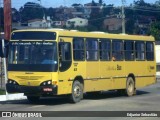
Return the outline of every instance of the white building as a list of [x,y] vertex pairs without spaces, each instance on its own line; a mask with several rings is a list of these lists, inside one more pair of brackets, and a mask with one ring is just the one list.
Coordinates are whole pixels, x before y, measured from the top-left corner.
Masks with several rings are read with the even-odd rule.
[[160,78],[160,41],[159,41],[157,42],[156,43],[156,57],[157,69],[157,73],[156,73],[159,78]]
[[66,27],[73,27],[71,26],[76,27],[84,27],[88,25],[88,20],[87,19],[79,18],[75,18],[67,20],[66,25]]
[[34,20],[29,20],[28,23],[28,27],[37,28],[50,28],[51,26],[51,20],[47,19],[48,20],[42,19],[32,19]]

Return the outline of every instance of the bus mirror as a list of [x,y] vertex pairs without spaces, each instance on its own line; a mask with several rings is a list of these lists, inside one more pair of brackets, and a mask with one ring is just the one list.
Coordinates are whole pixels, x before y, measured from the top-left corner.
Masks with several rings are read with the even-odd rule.
[[3,58],[5,57],[6,59],[8,57],[9,43],[9,41],[7,40],[2,39],[1,41],[0,39],[0,57]]

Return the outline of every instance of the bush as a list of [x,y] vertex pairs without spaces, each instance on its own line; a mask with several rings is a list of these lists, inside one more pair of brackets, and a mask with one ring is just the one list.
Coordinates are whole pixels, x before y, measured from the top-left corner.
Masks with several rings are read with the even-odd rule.
[[5,95],[6,94],[5,90],[1,89],[0,90],[0,95]]

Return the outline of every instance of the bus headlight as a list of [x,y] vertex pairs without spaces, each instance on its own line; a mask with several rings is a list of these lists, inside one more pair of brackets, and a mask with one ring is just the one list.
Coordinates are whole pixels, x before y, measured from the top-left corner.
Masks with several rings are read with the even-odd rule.
[[52,81],[50,79],[49,81],[45,81],[40,84],[40,86],[43,86],[52,85]]
[[9,79],[8,82],[10,84],[18,85],[18,83],[16,81],[12,80]]

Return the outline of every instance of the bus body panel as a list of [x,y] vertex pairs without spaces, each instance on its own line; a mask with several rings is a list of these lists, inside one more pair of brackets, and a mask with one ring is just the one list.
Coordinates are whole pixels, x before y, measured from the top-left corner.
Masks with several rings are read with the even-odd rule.
[[[155,75],[156,71],[156,67],[155,56],[153,61],[149,61],[145,60],[141,61],[136,60],[130,61],[125,61],[124,59],[120,61],[108,60],[110,61],[102,61],[99,59],[96,61],[90,61],[86,60],[82,61],[75,61],[73,55],[73,40],[75,37],[79,37],[84,38],[85,41],[87,37],[88,38],[94,38],[98,40],[103,39],[108,39],[111,41],[117,40],[128,41],[128,40],[135,41],[154,42],[154,38],[150,36],[125,35],[117,34],[104,34],[98,33],[76,32],[71,31],[41,30],[35,30],[38,31],[45,31],[56,32],[56,38],[55,42],[57,42],[57,46],[58,50],[56,51],[60,52],[58,47],[60,42],[64,43],[67,42],[72,45],[71,46],[71,53],[72,57],[71,64],[67,70],[63,71],[60,70],[60,60],[58,61],[58,72],[32,72],[28,71],[24,72],[19,71],[19,72],[14,71],[10,71],[8,72],[9,78],[15,80],[19,85],[26,86],[38,86],[43,82],[47,80],[52,80],[52,84],[53,83],[57,85],[57,91],[56,95],[71,94],[72,92],[72,87],[73,83],[75,80],[79,80],[83,83],[84,87],[84,88],[83,92],[87,92],[100,91],[110,90],[125,89],[126,87],[126,82],[128,77],[131,76],[134,78],[135,82],[135,88],[139,88],[156,83],[156,77]],[[26,31],[35,31],[33,30],[23,30]],[[26,74],[28,73],[34,73],[32,74]],[[85,58],[86,58],[86,52],[85,54]],[[58,58],[60,59],[60,55]],[[86,46],[85,42],[84,43]]]

